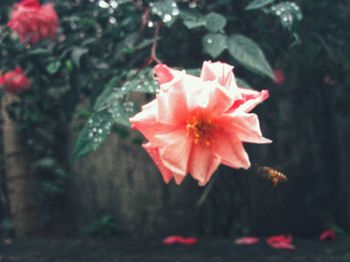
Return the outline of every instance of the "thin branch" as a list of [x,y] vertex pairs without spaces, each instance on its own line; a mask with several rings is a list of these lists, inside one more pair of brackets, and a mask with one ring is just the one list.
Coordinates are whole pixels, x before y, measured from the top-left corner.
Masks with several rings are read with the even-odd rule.
[[155,63],[160,64],[162,63],[160,59],[158,58],[156,53],[158,37],[159,35],[161,24],[160,22],[156,22],[155,25],[155,29],[153,39],[153,43],[151,48],[151,52],[149,57],[147,59],[142,65],[140,68],[140,70],[148,66],[153,62],[157,62]]
[[157,43],[160,30],[161,25],[160,22],[157,22],[155,25],[155,30],[153,40],[153,44],[151,50],[151,57],[157,64],[161,64],[162,63],[158,58],[156,54]]

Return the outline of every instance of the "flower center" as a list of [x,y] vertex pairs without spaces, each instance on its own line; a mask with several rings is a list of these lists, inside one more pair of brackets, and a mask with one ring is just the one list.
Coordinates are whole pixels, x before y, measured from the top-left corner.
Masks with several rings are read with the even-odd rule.
[[187,134],[192,136],[194,140],[193,140],[195,144],[199,144],[200,143],[204,145],[209,146],[211,145],[211,140],[212,134],[214,129],[216,129],[215,125],[212,123],[214,122],[212,117],[204,115],[194,114],[196,115],[191,116],[186,122],[186,124]]

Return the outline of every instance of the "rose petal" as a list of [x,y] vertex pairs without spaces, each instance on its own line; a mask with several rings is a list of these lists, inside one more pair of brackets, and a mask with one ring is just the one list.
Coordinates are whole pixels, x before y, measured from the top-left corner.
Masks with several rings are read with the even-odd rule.
[[275,249],[279,249],[294,250],[295,248],[296,247],[292,244],[288,242],[272,242],[274,243],[269,243],[269,247],[270,246]]
[[189,163],[189,170],[193,177],[193,178],[197,180],[201,186],[205,185],[209,180],[215,171],[218,167],[220,163],[220,158],[219,158],[211,152],[209,147],[204,145],[198,144],[193,146]]
[[169,236],[163,239],[162,242],[164,244],[169,245],[178,244],[189,245],[193,245],[197,243],[198,241],[198,239],[193,237],[185,237],[174,235],[173,236]]
[[173,174],[169,169],[165,167],[160,158],[158,148],[154,147],[152,147],[151,143],[147,143],[143,145],[144,148],[152,159],[158,168],[161,173],[162,176],[165,183],[169,183],[172,179],[173,178]]
[[266,241],[268,244],[275,243],[284,242],[291,243],[293,239],[292,236],[293,235],[286,235],[288,236],[282,235],[278,235],[274,236],[271,236],[266,239]]
[[159,84],[161,84],[169,82],[174,78],[174,76],[169,69],[170,68],[163,64],[157,64],[154,69],[154,73]]
[[179,242],[181,238],[181,236],[176,236],[176,235],[174,236],[169,236],[163,239],[162,242],[163,244],[170,245],[179,243]]
[[256,244],[260,241],[259,238],[255,237],[240,237],[242,238],[235,239],[234,243],[238,245],[251,245]]
[[191,237],[183,238],[185,237],[179,239],[179,243],[186,245],[193,245],[197,243],[198,241],[198,239],[193,237]]
[[333,229],[328,229],[321,233],[320,238],[321,241],[330,240],[334,240],[335,238],[335,233]]
[[286,235],[288,236],[282,235],[278,235],[276,236],[272,236],[267,238],[266,240],[267,244],[276,249],[281,249],[294,250],[295,248],[295,247],[292,243],[293,237],[292,239],[292,235]]
[[243,112],[249,112],[253,110],[256,106],[264,101],[269,97],[269,93],[268,90],[257,91],[249,89],[242,88],[238,88],[241,95],[241,99],[236,100],[229,111],[232,112],[238,111]]
[[187,167],[191,151],[192,142],[186,137],[186,130],[176,130],[176,131],[165,134],[156,135],[156,139],[159,141],[157,145],[159,152],[160,157],[164,165],[172,172],[181,175],[185,176],[188,172],[187,171]]
[[222,141],[222,137],[218,135],[214,142],[213,141],[212,149],[221,159],[221,161],[223,164],[237,169],[242,168],[247,169],[251,166],[250,162],[249,157],[243,146],[242,142],[238,141],[236,137],[234,137],[227,135],[226,138],[229,138],[224,142]]
[[230,94],[234,97],[238,96],[237,90],[237,86],[234,75],[232,71],[233,70],[233,66],[226,64],[227,63],[217,62],[205,61],[203,64],[201,74],[201,79],[207,81],[212,81],[216,80],[217,81],[224,87],[228,90]]
[[217,121],[220,122],[220,126],[222,126],[224,131],[232,137],[236,137],[236,140],[253,143],[271,143],[272,141],[268,139],[263,137],[261,132],[258,118],[256,114],[248,113],[235,113],[233,114],[222,115]]

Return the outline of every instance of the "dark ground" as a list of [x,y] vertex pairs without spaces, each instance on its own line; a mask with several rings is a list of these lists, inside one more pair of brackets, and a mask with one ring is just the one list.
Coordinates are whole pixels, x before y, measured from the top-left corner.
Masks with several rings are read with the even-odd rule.
[[48,261],[129,261],[235,261],[240,262],[267,261],[284,262],[325,261],[333,262],[337,261],[350,262],[350,238],[339,238],[335,240],[322,242],[318,240],[306,240],[296,239],[294,243],[296,247],[295,251],[281,250],[275,250],[263,243],[251,246],[236,246],[231,239],[201,239],[196,245],[190,246],[180,246],[178,245],[166,246],[162,244],[160,239],[147,239],[143,240],[139,239],[135,240],[122,238],[118,238],[106,240],[92,239],[54,239],[40,238],[20,239],[16,240],[10,245],[2,242],[0,248],[0,261],[27,261],[31,262]]

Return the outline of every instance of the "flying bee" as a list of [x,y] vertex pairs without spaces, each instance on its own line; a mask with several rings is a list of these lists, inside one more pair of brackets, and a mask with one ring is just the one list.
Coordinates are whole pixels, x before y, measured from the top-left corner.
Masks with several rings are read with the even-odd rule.
[[266,179],[270,180],[272,184],[274,187],[278,185],[278,183],[282,182],[282,183],[287,181],[287,176],[281,172],[277,170],[267,166],[263,166],[263,167],[258,166],[257,169],[258,172],[263,175]]

